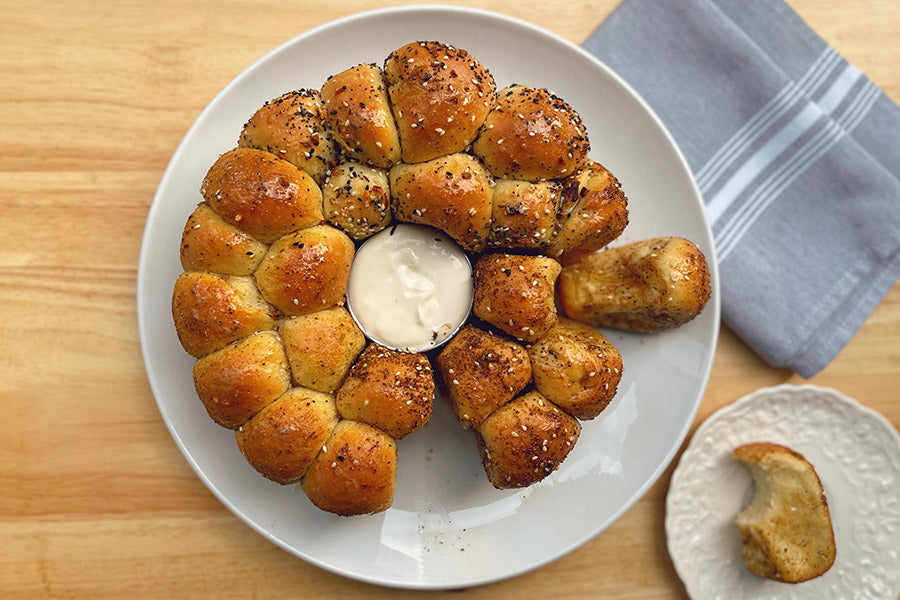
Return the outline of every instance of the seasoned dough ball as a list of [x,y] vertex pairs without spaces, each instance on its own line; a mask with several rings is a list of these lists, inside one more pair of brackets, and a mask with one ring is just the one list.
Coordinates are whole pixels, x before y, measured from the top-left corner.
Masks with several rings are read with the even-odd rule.
[[204,202],[199,205],[188,219],[183,231],[180,251],[182,268],[187,271],[192,270],[210,271],[224,275],[251,275],[261,260],[267,247],[244,232],[223,220]]
[[541,480],[558,468],[573,447],[580,434],[580,425],[577,420],[564,412],[536,392],[530,392],[499,408],[481,424],[477,431],[482,462],[489,480],[498,489],[525,487]]
[[562,317],[559,322],[529,348],[528,353],[531,361],[535,384],[541,394],[571,415],[583,420],[592,419],[605,409],[615,395],[622,373],[622,357],[612,343],[594,328]]
[[472,148],[495,176],[513,179],[535,180],[562,178],[572,173],[584,164],[590,147],[586,132],[580,117],[569,104],[546,90],[514,85],[498,92],[495,106],[488,115],[485,124]]
[[366,424],[349,420],[342,420],[337,424],[322,450],[314,460],[302,480],[302,488],[314,505],[323,510],[344,516],[367,514],[383,511],[391,506],[394,491],[397,459],[396,443],[388,434]]
[[268,152],[246,148],[237,148],[222,154],[209,170],[201,185],[201,193],[211,208],[225,220],[261,241],[269,243],[289,232],[319,223],[322,219],[322,198],[320,189],[310,176],[290,163]]
[[585,167],[563,181],[563,201],[559,211],[558,228],[546,251],[549,255],[555,257],[563,264],[568,264],[603,247],[618,237],[628,224],[627,200],[617,179],[599,163],[589,161]]
[[324,214],[329,223],[345,231],[351,238],[358,240],[368,237],[385,228],[391,222],[390,198],[388,178],[384,171],[352,161],[347,161],[333,167],[323,187]]
[[467,52],[438,42],[420,42],[408,44],[392,52],[385,61],[385,69],[393,111],[398,127],[402,150],[402,160],[407,163],[423,162],[442,156],[463,151],[474,140],[490,109],[495,93],[495,84],[490,72]]
[[251,466],[267,478],[281,484],[290,484],[299,481],[332,432],[338,421],[333,399],[330,395],[302,388],[292,388],[260,411],[236,430],[236,441],[240,450]]
[[320,186],[335,157],[334,145],[325,127],[325,115],[318,91],[305,89],[286,93],[266,103],[258,109],[244,126],[239,138],[238,146],[267,151],[291,163],[311,176]]
[[564,269],[559,279],[559,296],[563,312],[571,318],[594,326],[615,328],[636,332],[652,332],[677,327],[693,319],[703,310],[710,296],[711,288],[709,270],[705,257],[698,247],[686,239],[677,237],[647,239],[586,256]]
[[293,233],[275,242],[270,248],[255,274],[256,280],[264,297],[286,315],[300,315],[338,305],[343,302],[349,279],[349,274],[355,251],[353,243],[345,234],[329,226],[318,226]]
[[376,427],[399,439],[426,425],[432,415],[434,390],[434,383],[431,366],[427,358],[421,354],[395,351],[376,344],[370,344],[357,360],[337,394],[337,408],[342,418],[360,421]]
[[493,254],[482,257],[475,265],[475,287],[473,313],[481,319],[518,339],[530,342],[539,338],[557,322],[554,292],[555,281],[562,268],[557,262],[547,257],[504,254]]
[[345,152],[355,159],[383,168],[388,168],[400,160],[400,143],[395,122],[392,116],[383,71],[375,64],[365,64],[352,67],[328,78],[321,90],[329,127]]
[[211,418],[221,426],[231,429],[237,428],[262,408],[283,394],[291,384],[287,361],[282,343],[274,332],[268,331],[255,334],[196,361],[193,371],[195,389]]
[[354,361],[365,345],[365,338],[348,311],[340,306],[304,315],[285,319],[278,325],[278,331],[283,340],[294,381],[299,385],[319,391],[328,392],[336,390],[340,385]]
[[494,411],[511,400],[531,381],[532,371],[527,352],[518,344],[500,336],[469,325],[463,328],[445,347],[437,357],[437,364],[449,393],[449,403],[464,427],[476,428]]
[[556,214],[560,199],[560,187],[558,183],[547,181],[534,183],[523,181],[501,179],[496,181],[493,188],[492,224],[489,245],[493,247],[512,248],[538,248],[547,244],[553,235],[556,227]]
[[390,170],[390,187],[395,215],[398,220],[433,226],[445,232],[464,249],[477,252],[484,249],[489,235],[492,207],[490,177],[477,160],[467,154],[455,154],[415,165],[400,163]]
[[173,289],[172,312],[178,337],[185,350],[194,357],[200,357],[219,349],[231,342],[247,336],[257,331],[275,328],[269,308],[256,293],[251,280],[251,286],[244,285],[249,278],[232,277],[227,280],[213,274],[197,272],[184,272],[177,279]]

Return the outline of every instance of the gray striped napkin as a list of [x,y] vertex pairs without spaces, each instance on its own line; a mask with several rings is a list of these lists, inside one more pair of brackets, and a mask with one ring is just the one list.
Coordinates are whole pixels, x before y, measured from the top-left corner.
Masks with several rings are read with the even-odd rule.
[[583,45],[623,76],[656,111],[683,150],[704,198],[718,253],[724,322],[772,365],[789,367],[808,378],[826,366],[855,333],[900,274],[900,110],[875,85],[823,41],[782,0],[625,0]]

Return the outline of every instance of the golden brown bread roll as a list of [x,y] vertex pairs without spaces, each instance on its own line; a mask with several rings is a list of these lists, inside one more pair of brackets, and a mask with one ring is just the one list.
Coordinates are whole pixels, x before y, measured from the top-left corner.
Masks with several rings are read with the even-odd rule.
[[335,427],[332,434],[310,466],[302,480],[301,487],[315,506],[323,510],[344,516],[367,514],[385,510],[391,505],[394,491],[397,457],[396,443],[389,435],[371,426],[351,420],[342,420]]
[[489,235],[492,207],[490,177],[477,160],[467,154],[456,154],[413,165],[401,163],[392,168],[389,174],[394,213],[398,220],[433,226],[445,232],[466,250],[479,251],[485,247]]
[[272,245],[255,273],[255,277],[264,298],[286,315],[299,315],[343,304],[349,278],[349,273],[355,251],[353,243],[345,234],[329,226],[316,226],[285,236]]
[[696,245],[684,238],[664,237],[640,241],[589,255],[564,268],[558,282],[560,302],[564,313],[571,318],[594,326],[609,327],[637,332],[651,332],[677,327],[691,320],[701,312],[709,298],[711,291],[709,271],[705,257]]
[[287,318],[279,323],[278,330],[284,344],[294,382],[301,386],[323,392],[332,392],[340,386],[356,358],[365,346],[365,338],[348,311],[341,306],[300,316]]
[[557,322],[554,292],[556,279],[562,269],[554,259],[541,256],[531,256],[507,254],[484,255],[475,265],[475,288],[473,312],[479,318],[520,340],[531,342],[539,338]]
[[183,231],[180,251],[182,268],[187,271],[209,271],[223,275],[251,275],[262,259],[267,246],[222,219],[204,202],[199,205],[188,219]]
[[759,576],[789,583],[798,583],[820,576],[830,569],[836,556],[836,549],[829,509],[822,485],[814,468],[802,455],[786,447],[770,443],[750,443],[734,449],[733,457],[749,468],[757,487],[752,502],[738,514],[736,521],[742,540],[744,561],[749,570]]
[[202,183],[201,192],[210,207],[226,221],[261,241],[269,243],[292,231],[317,224],[322,221],[322,197],[320,189],[312,178],[292,164],[268,152],[247,148],[237,148],[222,154],[209,170]]
[[323,205],[325,218],[333,225],[345,231],[351,238],[358,240],[368,237],[385,228],[391,221],[389,182],[386,172],[354,161],[345,161],[335,166],[331,171],[323,187]]
[[[247,336],[257,331],[274,328],[274,321],[266,304],[246,294],[246,287],[240,285],[244,278],[231,278],[230,282],[217,275],[199,272],[184,272],[177,279],[173,291],[172,312],[178,337],[185,350],[194,357],[201,357],[223,347],[229,343]],[[235,289],[233,283],[239,284],[239,289]]]
[[560,199],[560,186],[557,182],[546,181],[533,183],[524,181],[501,179],[495,182],[492,192],[492,223],[489,243],[490,247],[511,248],[539,248],[544,246],[551,240],[556,228],[556,215]]
[[520,345],[495,334],[467,325],[444,348],[437,357],[437,363],[447,390],[451,406],[464,427],[476,428],[494,411],[511,400],[531,381],[532,371],[528,354]]
[[392,115],[383,71],[375,64],[364,64],[352,67],[328,78],[321,90],[329,127],[345,152],[356,160],[367,162],[377,167],[388,168],[400,160],[400,143],[396,125]]
[[236,442],[241,452],[253,468],[272,481],[283,484],[291,484],[300,480],[338,423],[338,418],[333,399],[330,395],[302,388],[292,388],[264,408],[236,430]]
[[283,394],[291,384],[287,361],[282,343],[275,332],[267,331],[254,334],[200,359],[195,364],[193,371],[195,389],[211,418],[222,427],[234,429],[241,425],[265,406]]
[[438,42],[420,42],[408,44],[392,52],[385,61],[385,70],[391,102],[401,141],[402,160],[407,163],[418,163],[462,151],[474,140],[491,107],[495,92],[494,80],[489,71],[467,52]]
[[473,151],[496,177],[533,181],[566,177],[584,165],[590,147],[585,128],[580,117],[569,104],[546,90],[514,85],[498,92],[496,102],[487,117],[479,135],[473,145]]
[[615,394],[622,374],[623,365],[621,355],[611,342],[595,329],[586,325],[562,317],[557,324],[531,346],[528,351],[532,366],[536,388],[546,398],[571,415],[583,420],[592,419],[608,406]]
[[239,137],[238,146],[258,149],[271,153],[291,163],[308,174],[320,185],[335,159],[335,149],[330,136],[325,127],[325,115],[318,91],[306,89],[288,92],[264,104],[246,123]]
[[558,468],[573,447],[580,434],[580,425],[577,420],[564,412],[536,392],[530,392],[499,408],[484,421],[476,431],[483,464],[489,480],[498,489],[524,487],[541,480]]
[[424,426],[429,421],[433,409],[434,383],[432,369],[427,358],[421,354],[395,351],[376,344],[370,344],[358,358],[336,396],[337,408],[343,418],[363,422],[386,432],[394,438],[399,439]]
[[588,161],[584,167],[562,182],[563,190],[558,219],[558,227],[546,250],[549,255],[555,257],[563,264],[568,264],[607,245],[619,236],[628,224],[627,199],[617,179],[599,163]]

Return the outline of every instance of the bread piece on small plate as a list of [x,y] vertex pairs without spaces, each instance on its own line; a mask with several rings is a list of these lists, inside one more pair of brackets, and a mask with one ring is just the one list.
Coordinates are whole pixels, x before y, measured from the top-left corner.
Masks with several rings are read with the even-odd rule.
[[798,583],[820,576],[830,569],[837,554],[829,509],[822,485],[814,468],[802,455],[784,446],[771,443],[751,443],[735,448],[732,456],[747,467],[753,476],[756,488],[752,501],[738,515],[735,522],[742,538],[744,562],[749,570],[759,576],[788,583]]

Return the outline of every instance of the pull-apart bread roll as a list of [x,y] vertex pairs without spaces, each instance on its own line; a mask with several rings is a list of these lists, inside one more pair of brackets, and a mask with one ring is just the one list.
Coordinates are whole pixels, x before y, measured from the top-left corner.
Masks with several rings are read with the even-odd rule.
[[421,354],[395,351],[376,344],[370,344],[357,360],[337,394],[337,409],[343,418],[356,420],[376,427],[399,439],[424,426],[430,419],[433,410],[434,382],[431,366],[427,358]]
[[563,269],[558,282],[560,302],[564,313],[571,318],[594,326],[609,327],[636,332],[653,332],[680,326],[696,317],[705,307],[711,292],[709,269],[703,253],[691,242],[683,238],[665,237],[640,241],[589,255]]
[[224,275],[251,275],[262,259],[267,246],[222,219],[204,202],[199,205],[188,219],[183,231],[180,251],[182,268],[186,271],[209,271]]
[[278,331],[283,340],[294,382],[298,385],[322,392],[330,392],[336,390],[344,380],[351,366],[365,345],[365,337],[347,310],[342,307],[334,307],[305,315],[287,318],[281,321],[278,326]]
[[496,181],[493,188],[492,228],[489,243],[490,247],[515,248],[539,248],[545,246],[551,239],[556,229],[556,215],[560,200],[561,187],[557,183],[549,181],[531,182],[502,179]]
[[580,425],[577,420],[564,412],[536,392],[530,392],[499,408],[481,424],[477,431],[480,450],[484,467],[490,482],[498,489],[525,487],[544,478],[558,468],[574,446],[580,434]]
[[345,161],[335,166],[331,171],[323,187],[323,203],[324,215],[328,222],[344,231],[355,240],[364,239],[385,228],[391,220],[390,198],[388,177],[385,171],[351,161]]
[[239,137],[238,146],[267,151],[291,163],[311,176],[320,185],[335,159],[333,143],[325,128],[325,116],[319,94],[316,90],[300,90],[286,93],[265,103],[246,123]]
[[463,151],[473,142],[494,101],[495,84],[490,72],[467,52],[441,43],[420,41],[408,44],[392,52],[385,61],[385,69],[393,111],[400,135],[403,162],[416,163]]
[[829,570],[835,560],[836,550],[829,509],[821,483],[812,465],[801,455],[786,447],[769,443],[753,443],[737,447],[732,456],[749,468],[757,488],[751,503],[738,514],[736,521],[742,540],[744,561],[749,570],[759,576],[789,583],[797,583],[817,577]]
[[558,219],[558,228],[546,251],[549,255],[557,258],[563,264],[568,264],[607,245],[623,232],[628,223],[627,200],[617,179],[599,163],[588,161],[586,166],[562,182],[563,190]]
[[338,423],[338,418],[333,399],[330,395],[302,388],[292,388],[260,411],[236,430],[236,439],[238,447],[251,466],[270,480],[283,484],[291,484],[300,480]]
[[533,342],[539,338],[557,322],[554,293],[556,280],[562,268],[555,260],[546,257],[505,254],[493,254],[482,257],[475,265],[475,288],[473,312],[476,316],[519,340]]
[[463,328],[445,347],[437,357],[437,363],[448,392],[450,404],[463,426],[469,428],[476,428],[493,412],[514,398],[531,380],[532,372],[528,354],[522,346],[493,333],[482,330],[470,325]]
[[390,170],[390,187],[395,217],[401,221],[433,226],[445,232],[466,250],[479,251],[485,248],[489,236],[492,211],[490,176],[476,159],[466,154],[455,154],[418,164],[400,163]]
[[620,353],[602,334],[592,327],[567,319],[560,319],[558,323],[528,349],[537,390],[545,397],[573,416],[583,420],[592,419],[608,406],[614,396],[622,374],[623,363]]
[[194,357],[201,357],[255,332],[275,328],[270,307],[262,300],[249,277],[231,277],[226,279],[214,274],[198,272],[184,272],[177,279],[174,288],[172,303],[172,311],[177,334],[184,349]]
[[498,92],[496,104],[488,115],[480,134],[473,144],[473,150],[495,176],[532,181],[563,178],[573,173],[585,163],[590,147],[585,128],[580,117],[569,104],[546,90],[514,85]]
[[193,372],[196,391],[210,416],[215,422],[224,427],[234,429],[241,425],[265,406],[283,394],[291,384],[287,360],[282,344],[275,332],[268,331],[252,335],[200,359],[195,364]]
[[202,183],[201,192],[210,207],[226,221],[263,242],[270,243],[289,232],[320,223],[323,219],[321,190],[311,176],[289,163],[268,152],[246,148],[236,148],[220,156],[210,169]]
[[300,315],[343,304],[349,278],[349,274],[355,251],[353,243],[345,234],[329,226],[317,226],[296,232],[277,241],[270,248],[255,274],[256,280],[263,297],[286,315]]
[[388,168],[400,159],[400,144],[396,125],[391,113],[383,72],[380,68],[372,64],[354,66],[327,79],[321,91],[329,127],[345,153],[355,159],[382,168]]
[[339,422],[308,469],[302,480],[302,488],[314,505],[326,511],[345,516],[367,514],[383,511],[390,507],[393,498],[397,460],[397,449],[394,440],[387,434],[366,424],[345,419]]

